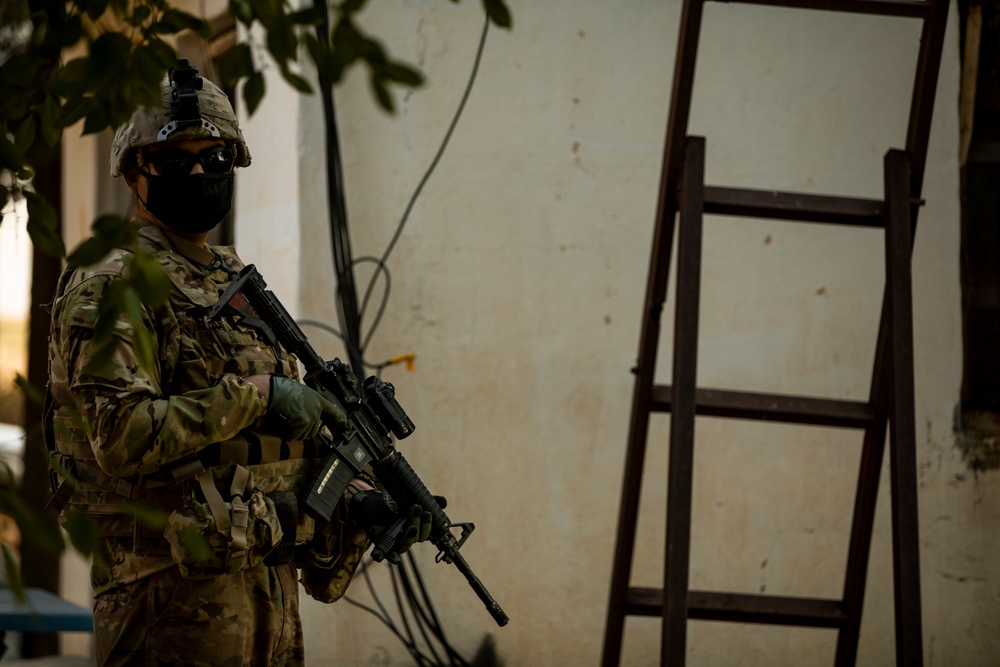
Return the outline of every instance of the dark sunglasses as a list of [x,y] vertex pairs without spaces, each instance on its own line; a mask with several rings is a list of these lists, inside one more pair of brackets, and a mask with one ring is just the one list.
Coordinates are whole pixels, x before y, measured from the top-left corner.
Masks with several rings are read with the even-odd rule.
[[144,149],[140,151],[140,158],[142,166],[152,166],[158,175],[171,176],[185,176],[190,174],[195,163],[199,163],[206,174],[224,174],[233,171],[235,159],[235,152],[231,146],[221,146],[207,149],[198,153],[193,153],[175,148],[163,147],[156,150],[150,150]]

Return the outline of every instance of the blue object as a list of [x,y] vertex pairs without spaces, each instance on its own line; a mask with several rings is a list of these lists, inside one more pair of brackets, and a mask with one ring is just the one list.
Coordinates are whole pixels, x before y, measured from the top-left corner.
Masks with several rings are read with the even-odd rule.
[[23,588],[24,602],[16,600],[13,591],[8,588],[0,588],[0,633],[6,631],[29,632],[61,632],[65,631],[86,632],[93,632],[93,617],[90,609],[68,601],[48,591],[38,588]]

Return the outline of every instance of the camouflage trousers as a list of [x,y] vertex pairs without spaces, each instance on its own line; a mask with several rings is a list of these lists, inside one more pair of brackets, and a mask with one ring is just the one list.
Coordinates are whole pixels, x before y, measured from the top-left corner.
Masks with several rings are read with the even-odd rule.
[[182,578],[177,566],[97,596],[94,611],[95,650],[98,665],[105,667],[133,666],[156,667],[178,666],[197,667],[300,667],[304,665],[303,635],[299,613],[297,572],[291,564],[269,567],[262,564],[242,572],[205,579]]

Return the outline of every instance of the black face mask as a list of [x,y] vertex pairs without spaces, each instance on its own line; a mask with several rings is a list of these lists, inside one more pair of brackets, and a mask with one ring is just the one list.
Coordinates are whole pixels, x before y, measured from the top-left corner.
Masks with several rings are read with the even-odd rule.
[[220,174],[197,174],[178,176],[146,175],[148,185],[147,200],[142,202],[148,211],[169,227],[182,232],[195,234],[208,232],[220,223],[232,208],[234,173]]

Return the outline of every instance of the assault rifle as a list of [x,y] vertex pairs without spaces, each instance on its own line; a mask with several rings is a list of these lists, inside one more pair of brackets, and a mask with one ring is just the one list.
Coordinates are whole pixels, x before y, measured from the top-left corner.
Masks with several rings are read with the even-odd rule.
[[[241,323],[258,330],[270,346],[278,342],[288,351],[296,355],[306,368],[305,383],[345,410],[349,423],[347,428],[328,425],[338,437],[339,444],[331,443],[318,470],[299,499],[300,506],[317,521],[329,521],[349,482],[370,464],[380,483],[401,508],[419,505],[432,516],[432,529],[429,539],[439,550],[436,560],[455,565],[464,576],[498,625],[502,627],[508,623],[508,617],[473,572],[459,550],[474,528],[472,523],[454,524],[394,445],[392,437],[402,439],[410,435],[415,427],[395,398],[393,385],[372,376],[360,384],[349,366],[338,359],[324,361],[311,346],[301,329],[269,289],[253,264],[244,267],[225,291],[209,316],[210,320],[225,316],[235,316]],[[403,525],[401,521],[377,540],[372,552],[373,560],[380,561],[388,557]],[[452,528],[461,528],[461,535],[456,538]]]

